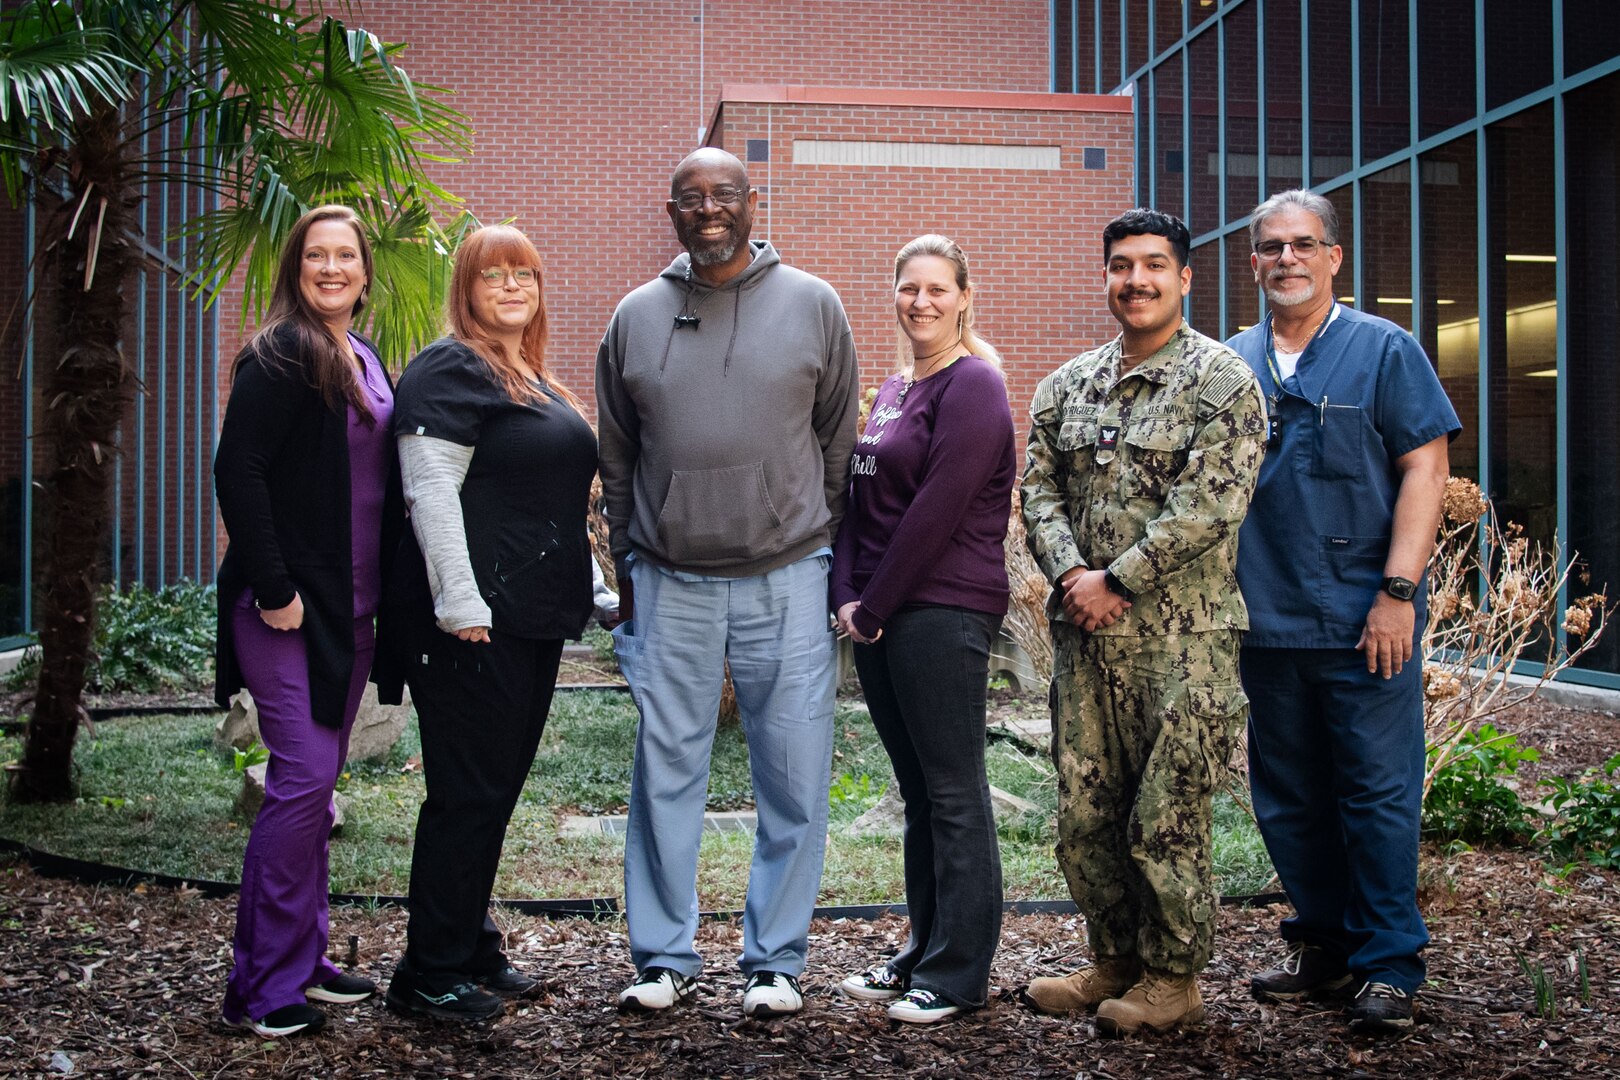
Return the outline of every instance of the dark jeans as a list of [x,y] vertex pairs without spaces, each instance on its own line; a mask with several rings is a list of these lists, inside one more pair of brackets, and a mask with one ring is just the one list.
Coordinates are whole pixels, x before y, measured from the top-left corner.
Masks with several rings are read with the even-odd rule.
[[425,987],[439,993],[470,977],[492,973],[505,965],[500,932],[487,912],[508,822],[533,762],[550,707],[563,641],[525,639],[495,630],[488,643],[470,643],[436,630],[424,637],[411,659],[409,683],[420,726],[426,797],[418,816],[409,890],[408,942],[403,966]]
[[904,860],[910,936],[906,947],[889,964],[915,987],[930,990],[961,1006],[978,1007],[986,1003],[991,963],[998,942],[1002,915],[1001,865],[985,767],[986,687],[990,646],[1001,620],[998,616],[952,607],[905,608],[889,619],[877,643],[854,646],[855,662],[872,719],[890,757],[905,805]]
[[1382,981],[1412,993],[1424,982],[1425,968],[1418,952],[1429,940],[1416,900],[1420,816],[1425,757],[1421,666],[1416,657],[1389,681],[1367,672],[1363,654],[1349,649],[1243,648],[1240,658],[1241,677],[1250,700],[1249,759],[1254,811],[1271,859],[1297,913],[1281,925],[1284,939],[1318,945],[1344,957],[1358,981]]

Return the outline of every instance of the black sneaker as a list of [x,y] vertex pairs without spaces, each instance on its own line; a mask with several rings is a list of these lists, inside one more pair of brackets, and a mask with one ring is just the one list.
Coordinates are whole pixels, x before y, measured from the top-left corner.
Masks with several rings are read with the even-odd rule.
[[508,965],[496,971],[478,976],[478,983],[491,992],[505,996],[522,996],[533,991],[540,985],[538,980],[513,966]]
[[348,1004],[360,1001],[374,994],[377,989],[375,983],[366,978],[345,973],[341,973],[324,983],[308,987],[303,991],[307,1000],[331,1004]]
[[1373,1033],[1403,1032],[1413,1026],[1413,1004],[1412,995],[1387,983],[1369,981],[1358,991],[1350,1011],[1349,1024],[1352,1030]]
[[397,972],[391,981],[385,999],[389,1009],[402,1014],[427,1016],[435,1019],[471,1023],[492,1019],[504,1011],[505,1004],[501,998],[482,989],[473,982],[460,983],[441,992],[434,992],[420,985],[407,973]]
[[323,1028],[326,1018],[322,1011],[306,1004],[293,1004],[275,1010],[258,1019],[244,1018],[234,1021],[227,1019],[226,1024],[230,1027],[252,1031],[261,1037],[275,1038],[314,1034]]
[[1251,994],[1259,1001],[1283,1003],[1299,1001],[1317,995],[1338,993],[1350,985],[1352,977],[1343,958],[1321,947],[1294,941],[1288,954],[1279,966],[1260,973],[1251,978]]

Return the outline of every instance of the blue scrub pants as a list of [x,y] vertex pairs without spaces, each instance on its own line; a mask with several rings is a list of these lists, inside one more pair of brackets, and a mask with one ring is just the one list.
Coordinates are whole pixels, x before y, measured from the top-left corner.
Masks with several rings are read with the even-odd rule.
[[703,965],[692,943],[698,922],[697,865],[725,660],[729,661],[748,750],[758,821],[744,915],[744,949],[739,962],[746,975],[763,969],[797,976],[804,970],[809,924],[817,898],[825,851],[836,676],[836,648],[828,617],[827,556],[815,556],[752,578],[724,579],[677,575],[638,561],[633,564],[634,619],[614,630],[617,656],[640,712],[631,791],[625,858],[626,911],[632,958],[638,971],[660,965],[694,977]]
[[1415,900],[1425,750],[1421,667],[1415,658],[1392,680],[1368,673],[1363,654],[1352,649],[1242,648],[1240,674],[1250,702],[1249,758],[1254,810],[1269,853],[1297,914],[1281,923],[1284,940],[1320,946],[1344,957],[1357,981],[1381,981],[1411,993],[1423,983],[1426,970],[1418,952],[1430,940]]

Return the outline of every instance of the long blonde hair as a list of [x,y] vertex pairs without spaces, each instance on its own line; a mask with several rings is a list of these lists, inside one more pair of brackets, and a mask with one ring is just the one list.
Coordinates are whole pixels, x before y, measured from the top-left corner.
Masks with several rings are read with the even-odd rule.
[[[968,295],[967,303],[960,315],[958,327],[963,344],[973,354],[988,360],[999,369],[1003,365],[998,351],[973,330],[975,316],[967,256],[955,242],[939,234],[925,234],[914,239],[902,247],[895,257],[894,284],[898,285],[904,266],[914,258],[922,256],[938,256],[951,262],[955,269],[955,281],[958,288]],[[896,318],[897,359],[899,371],[910,371],[914,358],[911,343]]]
[[537,249],[522,232],[509,226],[491,225],[472,232],[457,249],[448,300],[448,319],[452,335],[483,358],[511,400],[521,404],[543,405],[545,397],[516,366],[508,361],[504,346],[481,326],[474,314],[473,297],[475,290],[486,288],[480,276],[484,270],[505,265],[534,269],[539,302],[536,314],[523,331],[520,357],[543,382],[583,415],[583,404],[570,390],[552,376],[545,362],[549,326],[544,290],[544,275]]

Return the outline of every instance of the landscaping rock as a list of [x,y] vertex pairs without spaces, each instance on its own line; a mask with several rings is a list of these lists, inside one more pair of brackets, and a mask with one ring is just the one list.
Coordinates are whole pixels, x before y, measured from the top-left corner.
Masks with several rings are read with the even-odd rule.
[[[245,768],[243,775],[243,784],[235,805],[236,815],[249,820],[255,818],[263,804],[268,763],[262,762]],[[334,818],[332,835],[340,834],[346,819],[346,808],[349,803],[348,797],[334,791],[332,799]]]
[[[898,791],[898,785],[891,780],[879,801],[848,826],[847,831],[850,836],[899,836],[904,830],[904,803]],[[1040,813],[1040,809],[1036,804],[991,785],[990,790],[993,813],[998,821],[1028,813]]]
[[[375,685],[368,682],[350,736],[348,762],[376,761],[385,759],[401,736],[410,717],[410,699],[408,689],[400,706],[383,705],[378,702]],[[245,750],[259,739],[257,710],[250,693],[244,689],[233,698],[231,709],[216,725],[215,742],[223,749]]]

